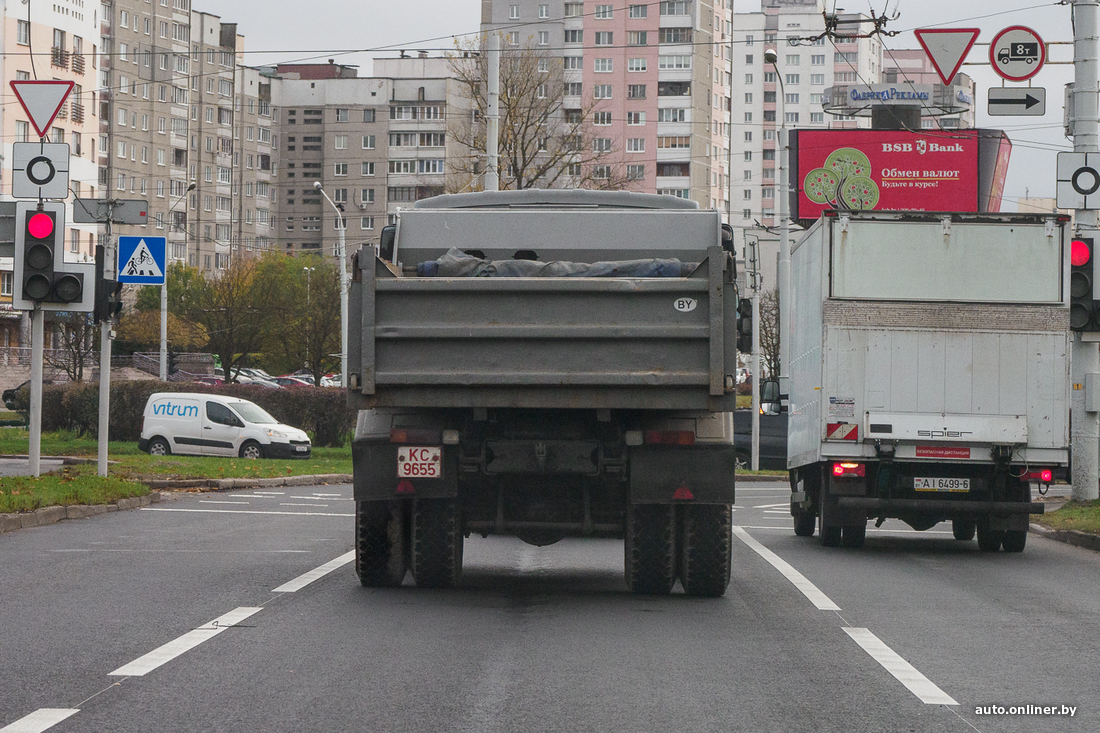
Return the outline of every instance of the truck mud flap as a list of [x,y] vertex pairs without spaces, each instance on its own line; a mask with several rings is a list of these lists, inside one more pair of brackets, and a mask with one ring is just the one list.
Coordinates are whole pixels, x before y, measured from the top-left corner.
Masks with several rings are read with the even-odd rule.
[[734,445],[696,445],[692,446],[644,446],[631,449],[629,461],[631,503],[666,504],[675,501],[693,501],[697,503],[730,504],[734,502],[735,469],[737,460]]
[[402,498],[455,498],[458,494],[458,472],[457,449],[449,446],[443,446],[442,478],[397,477],[397,444],[386,442],[353,441],[353,493],[356,501]]
[[1045,504],[1038,502],[1011,502],[887,499],[864,497],[841,497],[837,499],[840,509],[860,509],[887,514],[898,512],[924,512],[945,515],[998,515],[1021,514],[1041,514],[1045,512]]

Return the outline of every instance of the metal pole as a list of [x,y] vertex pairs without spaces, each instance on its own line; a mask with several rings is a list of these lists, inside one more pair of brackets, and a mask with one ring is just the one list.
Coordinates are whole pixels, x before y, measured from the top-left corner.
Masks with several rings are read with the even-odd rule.
[[499,82],[500,42],[499,33],[491,32],[488,39],[487,75],[488,79],[487,100],[488,104],[486,126],[487,167],[484,187],[486,191],[499,191]]
[[752,281],[752,401],[752,427],[751,468],[755,471],[759,471],[760,402],[760,340],[759,336],[760,324],[760,296],[760,274],[759,267],[760,263],[759,240],[754,243],[754,267]]
[[[1098,59],[1100,24],[1098,20],[1098,0],[1073,0],[1074,52],[1075,79],[1074,84],[1074,152],[1094,153],[1100,151],[1100,120],[1100,101]],[[1083,342],[1080,335],[1074,335],[1071,352],[1071,366],[1074,388],[1071,392],[1072,434],[1072,498],[1078,502],[1099,499],[1098,462],[1100,447],[1100,413],[1085,411],[1085,390],[1077,387],[1085,384],[1087,374],[1100,372],[1100,351],[1096,342]],[[1076,210],[1076,232],[1078,236],[1091,237],[1100,242],[1096,210]],[[1094,274],[1094,298],[1098,291]]]
[[[111,323],[109,319],[104,319],[99,323],[100,337],[100,359],[99,404],[97,440],[97,472],[99,476],[107,476],[108,472],[109,410],[110,370],[112,349],[111,336]],[[104,263],[103,274],[105,279],[113,279],[116,274],[116,265],[117,249],[111,244],[112,230],[112,220],[109,214],[106,224],[106,239],[104,247]]]
[[780,245],[777,273],[779,296],[779,377],[781,394],[789,394],[791,289],[790,276],[790,244],[788,214],[789,182],[787,132],[785,128],[785,96],[782,76],[776,66],[777,56],[775,52],[768,52],[765,57],[773,67],[779,87],[779,129],[777,133],[777,143],[780,150],[779,161],[779,183],[777,193],[779,197]]
[[167,352],[167,279],[165,276],[165,283],[160,286],[160,365],[159,374],[161,381],[167,381],[168,375]]
[[29,468],[34,477],[40,476],[41,426],[42,408],[44,344],[44,311],[36,307],[31,313],[31,325],[32,355],[30,381],[29,442],[28,450]]
[[339,247],[340,251],[338,263],[340,270],[340,296],[341,318],[341,387],[346,388],[348,383],[348,355],[349,289],[345,239],[346,221],[343,217],[343,213],[338,210],[340,222],[339,235]]

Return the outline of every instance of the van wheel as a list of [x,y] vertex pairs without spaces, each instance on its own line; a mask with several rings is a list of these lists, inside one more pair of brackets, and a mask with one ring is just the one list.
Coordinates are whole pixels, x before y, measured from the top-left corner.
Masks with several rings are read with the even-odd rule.
[[158,437],[151,440],[148,446],[148,454],[154,456],[162,456],[169,455],[171,452],[168,442],[162,438]]
[[250,440],[243,444],[239,451],[239,457],[247,459],[260,459],[264,456],[262,446],[255,441]]

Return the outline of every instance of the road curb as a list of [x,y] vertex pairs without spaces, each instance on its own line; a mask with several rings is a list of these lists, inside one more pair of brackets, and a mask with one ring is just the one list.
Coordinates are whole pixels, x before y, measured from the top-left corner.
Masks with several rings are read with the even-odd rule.
[[1035,523],[1029,524],[1031,533],[1053,540],[1095,551],[1100,551],[1100,535],[1073,530],[1055,530]]
[[339,484],[352,483],[352,474],[319,474],[313,475],[259,478],[195,479],[169,479],[145,480],[141,481],[152,489],[186,489],[201,488],[213,490],[221,490],[293,486],[302,486],[324,484]]
[[776,482],[786,484],[790,483],[787,475],[777,475],[773,476],[767,475],[755,475],[735,474],[735,483],[747,483]]
[[92,516],[114,512],[135,509],[161,502],[161,495],[159,491],[151,491],[150,494],[138,497],[124,498],[113,504],[52,506],[25,512],[0,514],[0,534],[23,528],[46,526],[64,520],[82,519]]

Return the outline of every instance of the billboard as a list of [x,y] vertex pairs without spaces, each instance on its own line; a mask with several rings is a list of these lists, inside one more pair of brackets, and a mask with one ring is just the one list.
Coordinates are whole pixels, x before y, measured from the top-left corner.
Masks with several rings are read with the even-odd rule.
[[845,130],[796,130],[791,132],[792,206],[793,218],[807,223],[819,217],[823,210],[839,210],[978,212],[998,210],[1011,146],[1003,132],[993,130],[923,131],[849,129]]

